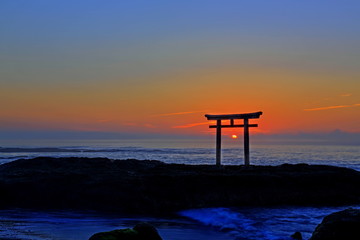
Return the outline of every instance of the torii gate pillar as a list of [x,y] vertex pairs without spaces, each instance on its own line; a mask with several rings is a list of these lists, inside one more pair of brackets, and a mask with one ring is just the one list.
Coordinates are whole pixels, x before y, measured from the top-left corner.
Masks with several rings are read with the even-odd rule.
[[[210,115],[206,114],[205,117],[209,120],[216,120],[216,125],[210,125],[209,128],[216,128],[216,165],[219,166],[221,165],[221,129],[225,128],[244,127],[244,162],[245,166],[250,166],[250,153],[249,148],[250,150],[249,137],[249,127],[258,127],[258,124],[249,124],[249,119],[255,119],[260,118],[260,115],[262,115],[262,112],[256,112],[254,113],[237,114],[219,115]],[[243,119],[244,124],[240,125],[234,125],[234,119]],[[230,120],[230,125],[222,125],[221,122],[223,120]]]

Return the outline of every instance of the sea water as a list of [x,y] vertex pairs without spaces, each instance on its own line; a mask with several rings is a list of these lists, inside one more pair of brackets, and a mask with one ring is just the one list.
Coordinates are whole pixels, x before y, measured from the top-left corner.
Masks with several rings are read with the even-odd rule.
[[[299,230],[303,235],[304,239],[308,239],[315,228],[321,221],[323,217],[333,212],[342,210],[349,207],[360,208],[360,206],[324,207],[301,207],[287,206],[268,208],[222,208],[190,209],[179,212],[173,218],[152,218],[141,216],[106,215],[97,213],[67,211],[63,212],[42,212],[16,209],[0,211],[0,239],[32,239],[36,240],[47,239],[69,240],[88,239],[93,233],[134,226],[138,221],[146,221],[156,226],[164,239],[183,240],[221,240],[225,239],[234,240],[283,240],[290,239],[290,235]],[[112,159],[121,159],[158,160],[168,163],[199,164],[214,164],[215,153],[213,141],[196,140],[148,140],[81,140],[14,142],[0,142],[0,164],[23,158],[31,158],[39,156],[62,157],[104,157]],[[360,170],[360,146],[295,144],[251,144],[251,164],[258,165],[277,165],[287,163],[293,164],[300,163],[333,165]],[[243,164],[243,151],[241,142],[231,141],[224,141],[222,153],[222,164]]]
[[[102,157],[112,159],[158,160],[168,163],[195,164],[215,164],[215,153],[214,142],[210,140],[188,139],[175,139],[160,140],[156,139],[136,140],[130,140],[52,140],[44,140],[16,142],[6,141],[0,141],[0,164],[23,158],[31,158],[40,156],[59,157]],[[324,145],[304,144],[300,145],[288,144],[252,144],[250,151],[252,165],[278,165],[286,163],[294,164],[301,163],[331,165],[352,168],[356,170],[360,170],[360,147],[356,145]],[[232,141],[228,140],[223,142],[222,157],[222,164],[227,165],[236,165],[243,164],[243,149],[241,141]]]

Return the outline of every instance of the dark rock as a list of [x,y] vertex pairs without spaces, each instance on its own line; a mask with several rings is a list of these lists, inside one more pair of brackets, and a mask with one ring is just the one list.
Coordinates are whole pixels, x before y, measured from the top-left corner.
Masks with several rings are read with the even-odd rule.
[[151,224],[145,223],[139,223],[132,229],[129,228],[125,229],[115,230],[107,232],[103,232],[97,233],[90,237],[89,240],[162,240],[162,239],[159,234],[155,227],[154,228]]
[[31,159],[23,159],[0,165],[0,208],[72,209],[87,209],[126,213],[155,214],[165,214],[188,208],[252,206],[296,205],[317,205],[355,204],[360,202],[360,173],[351,169],[328,166],[300,164],[295,165],[287,164],[279,166],[223,166],[219,168],[212,165],[200,165],[166,164],[158,161],[118,160],[112,160],[104,158],[55,158],[44,157]]
[[350,209],[352,208],[341,211],[333,213],[327,216],[323,219],[322,223],[317,226],[310,240],[360,240],[360,209]]
[[302,239],[302,234],[299,232],[295,232],[295,233],[291,235],[291,238],[294,240],[302,240],[303,238]]

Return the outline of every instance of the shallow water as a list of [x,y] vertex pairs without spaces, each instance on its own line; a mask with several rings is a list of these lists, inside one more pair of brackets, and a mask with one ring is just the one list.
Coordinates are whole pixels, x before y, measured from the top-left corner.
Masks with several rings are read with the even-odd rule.
[[132,228],[139,222],[145,221],[150,223],[156,227],[163,239],[183,240],[188,239],[198,239],[221,240],[229,239],[229,235],[210,228],[200,223],[195,222],[190,219],[180,218],[157,218],[134,216],[124,216],[104,214],[93,212],[52,211],[42,212],[17,209],[11,210],[0,210],[0,239],[47,240],[74,240],[87,239],[93,234],[99,232],[125,228]]

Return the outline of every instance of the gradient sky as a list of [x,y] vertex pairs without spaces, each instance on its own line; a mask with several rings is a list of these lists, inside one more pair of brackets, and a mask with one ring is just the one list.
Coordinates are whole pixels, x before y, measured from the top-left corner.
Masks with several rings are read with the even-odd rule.
[[85,131],[169,134],[209,134],[205,113],[239,113],[263,111],[263,116],[258,121],[259,127],[252,132],[270,133],[327,132],[337,129],[350,132],[360,132],[360,1],[356,0],[221,0],[185,0],[179,1],[159,0],[77,0],[0,0],[0,131],[25,131],[29,130],[50,131]]

